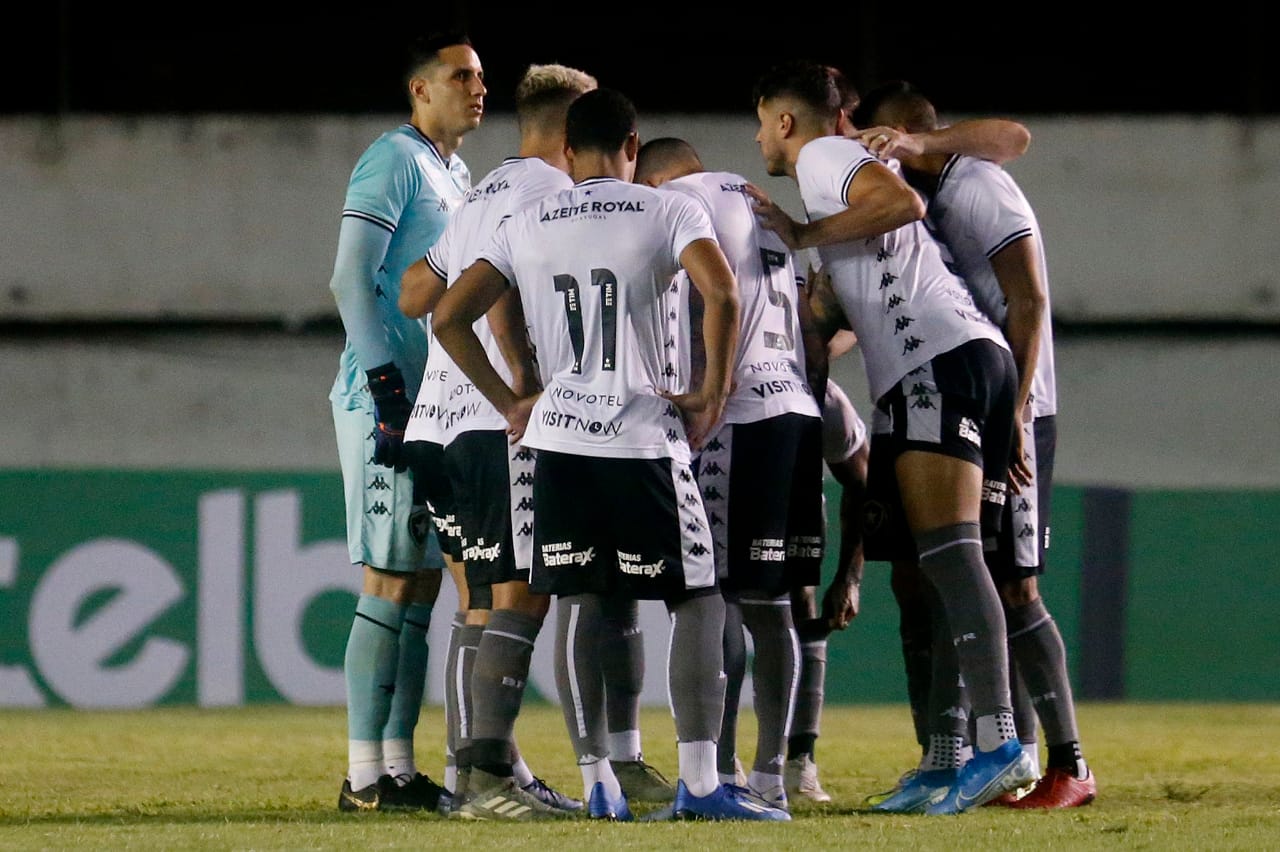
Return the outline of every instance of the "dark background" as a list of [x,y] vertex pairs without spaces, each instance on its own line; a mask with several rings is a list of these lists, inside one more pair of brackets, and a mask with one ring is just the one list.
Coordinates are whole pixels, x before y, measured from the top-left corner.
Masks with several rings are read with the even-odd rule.
[[799,55],[840,66],[863,91],[884,79],[907,78],[923,88],[945,113],[1048,114],[1223,114],[1255,116],[1280,114],[1280,81],[1267,28],[1243,6],[1189,9],[1178,15],[1169,6],[1138,20],[1122,4],[1038,6],[953,5],[927,14],[898,11],[888,4],[782,2],[749,12],[745,5],[681,3],[615,4],[348,3],[342,8],[242,3],[129,8],[63,1],[11,18],[1,62],[0,112],[12,114],[161,113],[387,113],[407,110],[399,79],[403,47],[411,36],[450,20],[467,25],[487,73],[489,110],[509,111],[514,83],[529,62],[559,62],[579,67],[630,95],[643,112],[751,113],[751,84],[761,71],[776,60]]

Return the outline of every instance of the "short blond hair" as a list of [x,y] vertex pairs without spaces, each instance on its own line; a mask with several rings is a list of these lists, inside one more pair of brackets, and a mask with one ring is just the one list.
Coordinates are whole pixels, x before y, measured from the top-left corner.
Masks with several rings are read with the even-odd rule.
[[531,64],[526,70],[516,88],[515,101],[518,125],[523,129],[528,123],[543,122],[555,122],[563,125],[564,117],[570,103],[583,93],[599,88],[595,77],[581,70],[559,64],[546,64]]

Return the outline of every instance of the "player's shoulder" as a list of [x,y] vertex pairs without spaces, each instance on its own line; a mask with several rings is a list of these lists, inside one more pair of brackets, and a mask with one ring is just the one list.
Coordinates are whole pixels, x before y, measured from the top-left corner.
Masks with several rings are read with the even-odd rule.
[[854,139],[837,135],[829,135],[815,138],[804,144],[797,155],[797,168],[802,164],[816,164],[826,162],[846,162],[862,159],[874,159],[862,143]]

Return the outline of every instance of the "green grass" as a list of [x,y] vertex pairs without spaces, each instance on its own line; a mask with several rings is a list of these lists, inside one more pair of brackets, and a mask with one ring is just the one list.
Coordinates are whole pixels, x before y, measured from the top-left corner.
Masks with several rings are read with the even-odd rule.
[[[829,706],[817,755],[823,783],[836,799],[831,806],[794,803],[794,821],[786,824],[473,824],[414,814],[340,815],[335,804],[345,765],[345,716],[342,708],[158,709],[132,712],[0,711],[0,849],[427,849],[443,847],[477,849],[715,849],[741,847],[788,849],[882,848],[887,849],[1280,849],[1280,704],[1084,704],[1079,711],[1085,749],[1100,781],[1099,800],[1087,808],[1058,812],[1019,812],[989,807],[955,817],[899,817],[859,813],[863,796],[889,786],[915,759],[906,710],[898,706]],[[582,787],[558,710],[540,703],[524,709],[516,735],[533,770],[563,791],[579,793]],[[646,709],[643,721],[648,761],[675,777],[674,728],[664,709]],[[437,779],[442,765],[442,710],[428,707],[419,729],[419,761]],[[739,742],[755,743],[751,713],[743,711]]]

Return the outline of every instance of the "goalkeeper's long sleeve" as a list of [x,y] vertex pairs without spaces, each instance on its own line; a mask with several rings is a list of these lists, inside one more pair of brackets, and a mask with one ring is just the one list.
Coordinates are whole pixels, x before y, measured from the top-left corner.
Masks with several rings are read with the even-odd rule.
[[353,217],[344,217],[341,223],[334,269],[330,284],[345,331],[361,368],[367,370],[393,361],[385,329],[379,313],[375,288],[375,275],[383,262],[392,236],[383,228]]

